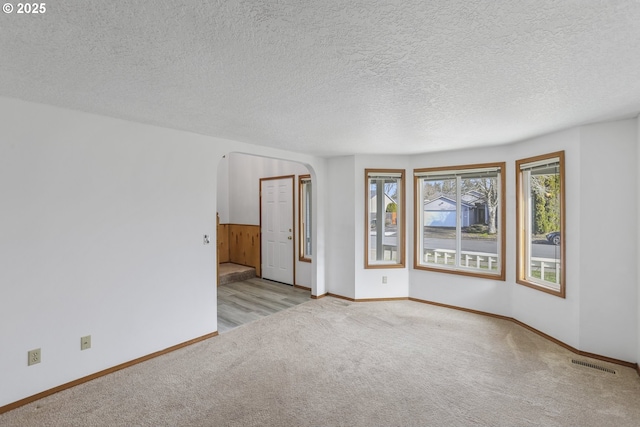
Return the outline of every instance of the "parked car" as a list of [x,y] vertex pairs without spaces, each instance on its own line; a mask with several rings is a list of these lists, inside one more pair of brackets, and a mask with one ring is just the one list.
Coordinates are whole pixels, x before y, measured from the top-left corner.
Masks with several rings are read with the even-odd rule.
[[555,231],[547,234],[546,237],[549,242],[555,245],[559,245],[561,241],[561,235],[559,231]]

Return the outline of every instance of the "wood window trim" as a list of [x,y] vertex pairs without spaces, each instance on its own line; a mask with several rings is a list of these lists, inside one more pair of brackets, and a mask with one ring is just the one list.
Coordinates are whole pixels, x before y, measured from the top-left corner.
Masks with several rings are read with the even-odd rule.
[[[430,271],[435,272],[502,281],[506,280],[505,256],[506,252],[506,170],[506,162],[493,162],[489,163],[474,164],[440,167],[421,168],[413,170],[414,180],[413,190],[414,194],[414,255],[413,264],[415,270]],[[500,264],[500,269],[497,274],[483,273],[478,271],[448,268],[441,268],[433,266],[422,265],[418,257],[420,250],[417,230],[420,228],[420,218],[417,214],[418,206],[421,206],[419,191],[419,181],[421,177],[417,174],[428,172],[436,172],[459,171],[478,169],[483,169],[500,168],[500,186],[499,209],[498,218],[500,226],[499,248]]]
[[[564,151],[550,153],[518,160],[517,159],[515,168],[516,174],[516,275],[516,282],[521,285],[543,292],[562,298],[566,298],[566,246],[565,242],[566,228],[565,159]],[[521,165],[555,158],[559,158],[560,192],[560,263],[561,268],[560,275],[560,288],[558,291],[530,281],[526,277],[526,254],[525,217],[524,200]]]
[[[365,205],[364,214],[364,247],[365,269],[384,269],[405,268],[405,243],[406,221],[406,189],[406,169],[389,169],[367,168],[364,172],[364,181],[365,185],[364,198]],[[369,263],[369,226],[369,175],[372,173],[389,174],[399,174],[401,184],[398,197],[400,213],[398,217],[400,221],[400,226],[397,231],[397,246],[399,253],[399,260],[395,263],[382,264],[374,263]]]
[[310,173],[305,175],[298,175],[298,226],[300,231],[301,241],[297,243],[299,244],[298,257],[299,261],[311,263],[312,262],[312,258],[306,255],[304,250],[303,241],[305,235],[303,223],[303,181],[311,181],[311,177]]

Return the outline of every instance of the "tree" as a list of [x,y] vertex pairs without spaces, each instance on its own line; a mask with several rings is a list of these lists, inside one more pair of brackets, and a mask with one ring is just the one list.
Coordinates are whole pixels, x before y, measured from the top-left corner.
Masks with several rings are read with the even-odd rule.
[[475,191],[481,194],[487,204],[488,216],[488,234],[497,234],[497,220],[498,196],[498,188],[497,190],[498,180],[494,177],[488,177],[486,178],[479,178],[463,179],[462,182],[464,192]]
[[447,179],[443,180],[436,180],[430,181],[424,180],[423,195],[425,199],[430,201],[442,196],[448,197],[454,200],[456,199],[456,179]]
[[391,182],[385,180],[384,187],[384,191],[386,195],[387,196],[392,199],[392,200],[397,201],[397,183],[395,180]]
[[531,189],[534,208],[534,233],[539,234],[544,234],[560,229],[560,178],[558,174],[550,174],[546,175],[531,175]]

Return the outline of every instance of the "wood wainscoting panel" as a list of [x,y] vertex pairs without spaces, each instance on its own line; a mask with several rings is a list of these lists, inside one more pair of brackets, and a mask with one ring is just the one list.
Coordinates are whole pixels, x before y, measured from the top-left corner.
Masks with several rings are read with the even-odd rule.
[[229,224],[219,224],[217,228],[217,241],[218,263],[225,263],[230,262],[230,236],[229,231],[230,227]]
[[257,276],[261,278],[260,257],[260,226],[255,225],[229,224],[229,232],[230,262],[243,265],[255,267]]

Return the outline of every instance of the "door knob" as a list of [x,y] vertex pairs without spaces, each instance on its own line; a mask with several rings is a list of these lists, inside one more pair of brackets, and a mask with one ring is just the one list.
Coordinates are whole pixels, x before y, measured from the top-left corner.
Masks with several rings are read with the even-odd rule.
[[292,236],[288,236],[288,240],[292,240]]

